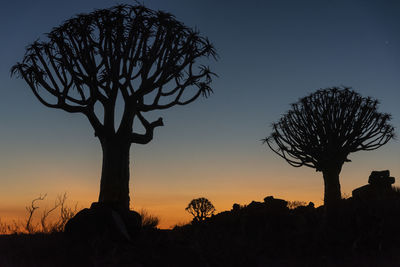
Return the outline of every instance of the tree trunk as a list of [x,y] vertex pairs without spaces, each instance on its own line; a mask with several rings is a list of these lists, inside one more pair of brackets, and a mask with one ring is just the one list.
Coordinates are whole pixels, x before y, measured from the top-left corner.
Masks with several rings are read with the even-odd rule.
[[324,185],[324,204],[327,209],[331,208],[329,207],[334,207],[341,199],[341,191],[340,187],[339,176],[341,169],[342,168],[336,166],[323,171]]
[[103,154],[102,170],[100,186],[99,203],[107,203],[122,209],[129,210],[129,205],[130,201],[129,194],[129,152],[131,143],[128,141],[122,141],[121,139],[114,136],[113,138],[101,138],[101,142]]

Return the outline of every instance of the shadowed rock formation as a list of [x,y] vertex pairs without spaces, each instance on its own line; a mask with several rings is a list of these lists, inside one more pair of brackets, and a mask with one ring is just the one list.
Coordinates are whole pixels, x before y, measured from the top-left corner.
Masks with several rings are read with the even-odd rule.
[[372,171],[369,177],[368,182],[369,184],[363,186],[353,190],[352,193],[353,198],[357,200],[369,200],[384,197],[392,192],[392,185],[395,181],[395,178],[390,176],[390,170],[385,170],[383,171]]
[[90,209],[84,209],[79,212],[70,220],[68,222],[65,227],[65,234],[74,240],[87,240],[89,241],[95,239],[122,241],[130,241],[132,237],[137,235],[141,228],[141,216],[136,212],[118,208],[118,205],[114,206],[110,204],[105,204],[96,202],[91,205]]

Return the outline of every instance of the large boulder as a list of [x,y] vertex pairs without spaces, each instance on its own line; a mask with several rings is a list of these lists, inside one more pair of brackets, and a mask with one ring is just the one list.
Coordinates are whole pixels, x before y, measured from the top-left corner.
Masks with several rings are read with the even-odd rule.
[[395,179],[394,177],[390,177],[390,172],[389,170],[385,170],[383,171],[372,171],[369,177],[368,183],[374,186],[379,187],[383,187],[390,188],[393,183],[394,185]]
[[84,209],[80,211],[71,219],[67,223],[65,227],[65,234],[74,239],[92,240],[95,239],[103,239],[119,241],[128,241],[140,231],[141,225],[141,216],[136,212],[128,210],[121,210],[110,204],[98,203],[93,203],[89,209]]
[[272,209],[273,210],[286,210],[288,202],[285,200],[281,199],[277,199],[272,196],[268,196],[264,198],[264,202],[267,207]]
[[386,196],[392,192],[392,185],[395,181],[395,178],[390,176],[389,170],[382,171],[372,171],[369,177],[368,182],[369,184],[363,186],[353,190],[352,193],[353,198],[357,200],[369,200],[374,199],[381,198]]

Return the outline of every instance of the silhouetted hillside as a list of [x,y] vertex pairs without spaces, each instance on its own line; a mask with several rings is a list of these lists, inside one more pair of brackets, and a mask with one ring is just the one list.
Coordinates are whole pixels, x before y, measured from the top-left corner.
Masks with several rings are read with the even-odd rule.
[[291,209],[287,208],[285,201],[269,197],[263,202],[253,202],[246,206],[242,207],[235,205],[231,211],[219,213],[201,224],[194,224],[174,229],[189,238],[187,242],[198,244],[204,257],[208,259],[211,266],[222,266],[228,262],[230,266],[270,266],[274,264],[285,266],[285,263],[320,266],[328,263],[342,266],[346,264],[353,266],[359,260],[369,263],[385,263],[396,262],[400,264],[400,257],[396,256],[400,248],[400,232],[398,226],[400,222],[400,195],[394,192],[383,197],[365,200],[347,199],[341,201],[339,215],[331,222],[326,220],[324,207],[314,208],[312,204]]
[[130,241],[115,239],[103,236],[90,240],[69,239],[61,233],[46,235],[13,235],[0,237],[0,266],[59,266],[398,266],[400,262],[400,208],[400,194],[396,188],[375,194],[363,194],[341,201],[335,220],[327,220],[323,206],[315,208],[313,204],[302,205],[289,209],[286,201],[269,197],[260,202],[255,201],[243,206],[234,203],[232,210],[219,213],[201,222],[196,221],[187,225],[176,227],[172,230],[161,230],[149,227],[144,228]]

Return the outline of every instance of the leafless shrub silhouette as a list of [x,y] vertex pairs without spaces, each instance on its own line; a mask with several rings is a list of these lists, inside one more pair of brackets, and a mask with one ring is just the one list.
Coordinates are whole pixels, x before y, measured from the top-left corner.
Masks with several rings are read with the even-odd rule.
[[142,220],[142,227],[147,228],[156,228],[158,225],[160,221],[160,219],[156,216],[152,215],[145,209],[141,209],[139,212],[140,215]]
[[26,207],[26,209],[28,213],[28,217],[26,221],[25,230],[29,233],[33,233],[37,227],[33,226],[32,225],[32,218],[34,213],[39,207],[34,204],[38,201],[44,200],[47,194],[44,195],[40,195],[39,197],[32,200],[31,205]]
[[307,203],[303,201],[288,201],[287,207],[290,209],[294,209],[298,207],[305,206],[307,206]]
[[8,232],[8,228],[9,224],[6,224],[8,223],[2,221],[0,217],[0,234],[7,234]]
[[[77,203],[76,203],[74,208],[68,207],[65,203],[67,199],[67,196],[65,192],[63,195],[58,195],[53,207],[48,210],[44,210],[40,219],[42,229],[41,230],[41,231],[46,233],[57,232],[63,231],[66,223],[76,214],[77,210]],[[47,222],[47,219],[50,214],[58,208],[59,208],[60,212],[58,219],[58,220],[52,223]]]
[[[47,194],[42,195],[32,200],[30,205],[26,207],[27,213],[27,217],[24,222],[14,220],[12,223],[8,223],[0,221],[0,234],[15,234],[26,233],[30,234],[41,233],[48,233],[59,232],[63,231],[67,222],[76,214],[77,210],[77,202],[74,207],[70,207],[66,205],[67,198],[67,194],[65,193],[62,195],[58,195],[56,200],[53,206],[49,209],[44,209],[40,217],[36,223],[34,218],[37,211],[40,208],[37,204],[38,201],[43,201],[47,196]],[[48,220],[50,215],[54,214],[57,209],[59,209],[59,215],[52,221]]]

